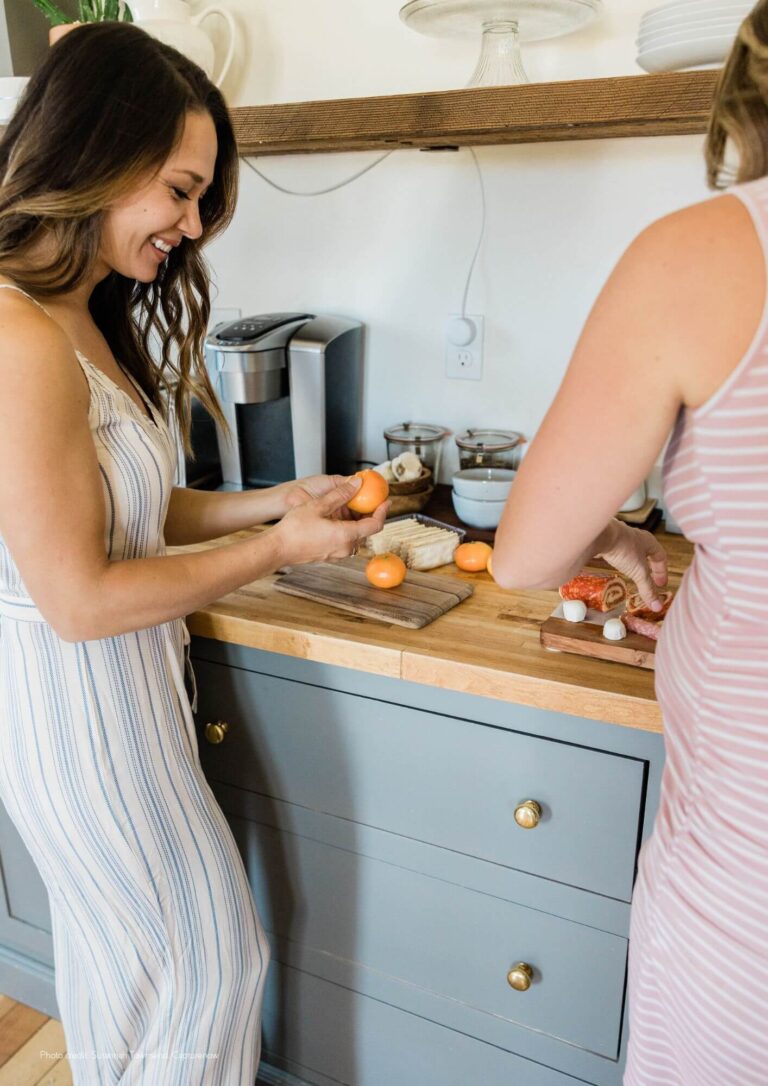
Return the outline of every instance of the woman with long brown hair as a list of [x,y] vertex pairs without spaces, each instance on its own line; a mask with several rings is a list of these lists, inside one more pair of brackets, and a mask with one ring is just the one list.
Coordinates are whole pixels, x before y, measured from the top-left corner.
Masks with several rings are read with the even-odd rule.
[[[191,395],[220,414],[201,356],[209,314],[208,277],[200,250],[232,220],[237,188],[237,149],[223,98],[198,67],[132,25],[107,23],[78,27],[55,45],[32,79],[0,145],[0,677],[0,796],[39,869],[49,894],[54,937],[56,992],[75,1082],[186,1086],[189,1082],[252,1086],[259,1058],[259,1023],[268,947],[230,829],[201,771],[185,676],[185,614],[285,564],[345,555],[383,523],[385,506],[365,520],[352,520],[346,506],[360,482],[322,475],[258,492],[205,494],[173,487],[177,453],[168,422],[173,413],[188,448]],[[165,545],[206,541],[261,522],[279,523],[245,540],[187,555],[167,556]],[[160,343],[160,358],[153,361],[151,339]]]
[[648,228],[623,256],[594,308],[559,391],[515,481],[497,537],[493,574],[503,586],[548,587],[564,583],[598,554],[637,583],[645,603],[658,609],[667,578],[666,556],[653,536],[610,519],[623,500],[645,478],[671,433],[663,470],[665,502],[695,547],[695,556],[662,627],[656,659],[656,690],[664,718],[667,757],[654,833],[642,849],[632,908],[629,980],[630,1037],[625,1086],[765,1086],[768,1078],[768,673],[768,360],[768,0],[761,0],[745,20],[717,88],[706,150],[710,185],[728,192],[668,216]]

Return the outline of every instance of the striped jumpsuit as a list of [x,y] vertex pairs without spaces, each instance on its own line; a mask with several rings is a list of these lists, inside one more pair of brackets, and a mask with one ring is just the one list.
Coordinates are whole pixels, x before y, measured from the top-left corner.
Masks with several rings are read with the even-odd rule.
[[[56,992],[75,1086],[253,1086],[260,1052],[260,1013],[269,951],[233,835],[202,773],[190,703],[185,686],[185,651],[190,638],[182,619],[103,639],[71,643],[59,638],[29,597],[8,547],[0,536],[0,797],[38,868],[48,892],[52,922]],[[78,353],[90,390],[89,420],[106,503],[105,550],[113,561],[164,554],[163,527],[176,467],[176,445],[159,411],[142,395],[152,419],[101,370]]]
[[[768,305],[752,345],[723,386],[701,408],[681,410],[668,447],[663,470],[665,500],[688,538],[696,544],[695,556],[664,626],[657,655],[656,688],[664,719],[667,755],[655,831],[642,850],[632,912],[629,991],[630,1037],[625,1086],[766,1086],[768,1082]],[[728,190],[745,203],[768,257],[768,177]]]

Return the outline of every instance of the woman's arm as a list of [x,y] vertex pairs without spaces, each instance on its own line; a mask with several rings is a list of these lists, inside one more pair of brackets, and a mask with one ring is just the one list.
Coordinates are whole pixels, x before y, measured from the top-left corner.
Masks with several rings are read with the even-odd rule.
[[[167,545],[179,546],[215,539],[252,526],[281,519],[290,509],[324,495],[344,482],[344,476],[317,475],[279,484],[269,488],[239,492],[209,492],[175,487],[171,496],[164,532]],[[350,518],[343,508],[337,515]]]
[[64,333],[45,316],[22,305],[12,310],[7,304],[0,312],[0,379],[3,389],[0,407],[0,528],[27,589],[46,620],[63,639],[77,641],[112,636],[177,618],[287,563],[348,555],[355,543],[381,528],[386,508],[363,520],[333,519],[360,484],[350,482],[287,513],[279,524],[249,539],[196,554],[110,561],[105,551],[105,509],[103,487],[88,420],[89,388]]
[[260,490],[249,490],[241,492],[214,492],[175,487],[171,493],[164,531],[166,541],[169,546],[181,546],[215,539],[252,526],[280,519],[287,510],[285,499],[285,484]]
[[765,296],[764,260],[749,217],[739,199],[729,197],[708,201],[662,219],[640,235],[622,258],[594,306],[559,391],[517,475],[496,536],[493,576],[503,587],[548,588],[562,584],[600,553],[613,565],[624,557],[645,569],[644,595],[653,595],[645,559],[649,556],[661,572],[660,548],[612,518],[626,498],[648,474],[663,447],[682,405],[699,406],[717,389],[746,351],[761,317]]

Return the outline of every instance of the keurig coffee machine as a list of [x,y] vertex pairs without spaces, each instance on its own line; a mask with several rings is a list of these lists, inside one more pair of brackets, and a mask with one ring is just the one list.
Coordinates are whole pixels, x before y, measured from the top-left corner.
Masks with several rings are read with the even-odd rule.
[[358,468],[362,385],[362,324],[351,319],[302,313],[277,313],[250,317],[216,326],[206,339],[205,352],[209,374],[232,432],[229,436],[217,425],[217,435],[225,490],[263,487],[317,473],[350,475]]

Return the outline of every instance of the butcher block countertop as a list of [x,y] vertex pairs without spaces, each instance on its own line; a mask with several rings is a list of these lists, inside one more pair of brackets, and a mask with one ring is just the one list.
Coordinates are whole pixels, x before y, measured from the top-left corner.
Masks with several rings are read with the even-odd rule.
[[[416,630],[385,624],[277,592],[273,587],[276,574],[252,583],[189,616],[187,625],[193,635],[385,676],[661,733],[662,718],[654,693],[654,672],[635,667],[544,650],[539,643],[539,624],[552,613],[559,597],[553,591],[507,591],[498,587],[487,574],[465,574],[452,565],[432,572],[453,575],[474,584],[474,595],[423,629]],[[676,588],[693,555],[693,546],[680,536],[658,532],[657,537],[670,555],[670,586]],[[169,553],[198,550],[212,543],[182,548],[169,548]],[[229,542],[248,535],[242,532],[215,543]]]

